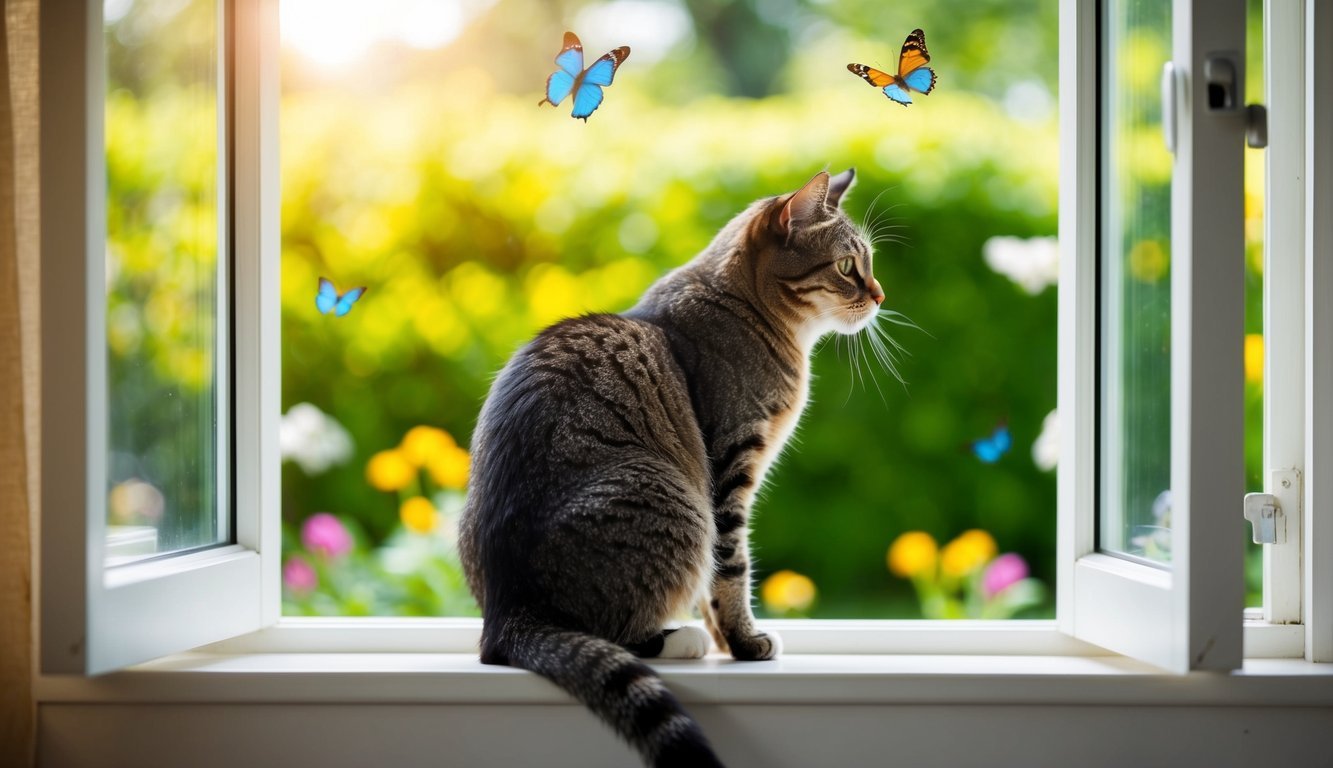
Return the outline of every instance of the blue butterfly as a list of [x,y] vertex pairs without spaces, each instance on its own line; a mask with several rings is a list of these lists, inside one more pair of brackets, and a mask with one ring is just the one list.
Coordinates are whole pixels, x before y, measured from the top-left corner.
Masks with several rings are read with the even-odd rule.
[[339,296],[332,282],[320,276],[318,292],[315,301],[317,309],[323,314],[332,314],[336,317],[345,316],[368,289],[364,286],[351,289]]
[[913,102],[908,92],[916,91],[924,95],[929,94],[936,85],[936,72],[925,65],[930,62],[930,56],[926,47],[923,30],[917,28],[906,39],[901,51],[897,76],[860,64],[848,64],[848,69],[883,91],[888,98],[905,106]]
[[583,66],[583,49],[579,39],[573,32],[566,32],[562,49],[555,59],[558,69],[547,78],[546,95],[537,105],[549,103],[556,107],[573,92],[572,117],[585,120],[600,106],[604,97],[602,89],[612,84],[615,72],[630,54],[630,48],[626,46],[619,47],[602,56],[584,71]]
[[989,464],[996,463],[1010,448],[1012,444],[1012,437],[1006,424],[999,424],[989,436],[972,441],[970,447],[975,456],[984,463]]

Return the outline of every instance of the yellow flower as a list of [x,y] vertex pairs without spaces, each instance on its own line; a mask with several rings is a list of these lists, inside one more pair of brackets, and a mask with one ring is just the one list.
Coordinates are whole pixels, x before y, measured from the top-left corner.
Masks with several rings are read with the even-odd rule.
[[1131,275],[1138,280],[1145,283],[1155,283],[1165,276],[1169,267],[1169,258],[1160,243],[1155,240],[1144,240],[1136,243],[1132,246],[1127,256],[1129,270]]
[[767,609],[772,613],[803,612],[812,607],[816,594],[815,584],[807,576],[788,570],[781,570],[769,576],[762,584],[760,590],[761,598]]
[[400,444],[399,449],[408,461],[418,468],[426,466],[433,457],[456,447],[456,443],[448,433],[436,427],[424,426],[416,426],[408,431]]
[[412,482],[417,471],[399,449],[391,449],[378,452],[367,462],[366,475],[369,483],[378,490],[390,492],[400,490]]
[[937,545],[934,539],[927,533],[919,531],[911,531],[902,534],[892,543],[887,555],[888,570],[899,577],[910,578],[933,570],[937,559]]
[[1248,382],[1261,383],[1263,379],[1264,345],[1264,338],[1262,334],[1246,334],[1244,341],[1244,364],[1245,378]]
[[940,557],[941,570],[946,576],[961,577],[971,573],[993,559],[997,553],[998,549],[993,537],[983,530],[973,529],[965,532],[945,546]]
[[426,498],[419,496],[415,496],[404,501],[400,508],[400,518],[405,527],[417,533],[424,534],[431,532],[436,526],[438,522],[438,516],[432,503]]
[[466,486],[469,474],[470,455],[467,450],[457,446],[453,447],[431,457],[426,466],[431,477],[436,483],[445,488],[460,490]]

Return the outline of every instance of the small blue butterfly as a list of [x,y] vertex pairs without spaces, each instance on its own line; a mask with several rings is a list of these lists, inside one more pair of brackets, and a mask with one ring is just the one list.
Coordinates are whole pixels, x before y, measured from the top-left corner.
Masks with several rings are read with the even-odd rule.
[[1000,424],[989,436],[972,441],[970,447],[975,456],[984,463],[989,464],[996,463],[1010,448],[1012,444],[1012,437],[1006,424]]
[[915,91],[924,95],[932,91],[936,83],[936,72],[925,64],[930,63],[930,56],[926,47],[923,30],[917,28],[909,34],[901,50],[897,74],[890,74],[862,64],[848,64],[848,69],[883,91],[888,98],[904,106],[912,103],[910,92]]
[[323,314],[332,314],[336,317],[345,316],[368,289],[364,286],[351,289],[339,296],[332,282],[320,276],[318,292],[315,301],[317,309]]
[[573,32],[566,32],[562,49],[554,60],[559,69],[549,76],[546,85],[546,95],[537,105],[549,103],[556,107],[572,92],[574,96],[571,116],[585,121],[603,102],[603,88],[612,84],[615,72],[630,53],[630,47],[624,46],[614,49],[596,60],[587,70],[583,69],[583,49],[579,39]]

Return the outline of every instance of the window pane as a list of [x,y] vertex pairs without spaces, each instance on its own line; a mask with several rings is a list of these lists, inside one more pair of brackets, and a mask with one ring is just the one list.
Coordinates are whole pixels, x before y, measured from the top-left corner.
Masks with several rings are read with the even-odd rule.
[[219,172],[219,9],[216,0],[160,3],[123,1],[105,3],[107,222],[109,429],[108,565],[229,541],[227,506],[219,495],[226,482],[219,465],[226,455],[220,422],[222,328],[219,204],[222,181]]
[[[1264,199],[1265,153],[1263,149],[1247,148],[1245,152],[1244,181],[1245,197],[1245,325],[1244,352],[1245,378],[1245,488],[1247,492],[1264,492],[1264,359],[1265,335],[1263,311],[1264,277]],[[1246,102],[1264,104],[1263,0],[1247,0],[1246,81]],[[1263,606],[1263,545],[1254,543],[1248,527],[1244,526],[1246,606]]]
[[1170,562],[1170,257],[1171,157],[1166,149],[1161,128],[1160,78],[1164,62],[1171,58],[1171,4],[1168,0],[1110,0],[1105,7],[1100,92],[1102,121],[1101,174],[1101,371],[1099,548],[1164,564]]

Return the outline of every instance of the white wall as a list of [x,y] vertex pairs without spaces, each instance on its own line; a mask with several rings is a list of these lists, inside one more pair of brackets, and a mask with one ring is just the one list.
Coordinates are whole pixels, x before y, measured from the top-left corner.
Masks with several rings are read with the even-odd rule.
[[[731,768],[842,766],[1038,767],[1045,766],[1298,767],[1333,766],[1333,707],[1279,707],[975,705],[694,705],[690,707]],[[133,767],[256,768],[263,766],[338,768],[438,766],[530,766],[584,768],[639,765],[634,756],[582,707],[571,705],[490,705],[72,704],[44,704],[39,711],[39,765],[45,768]]]

